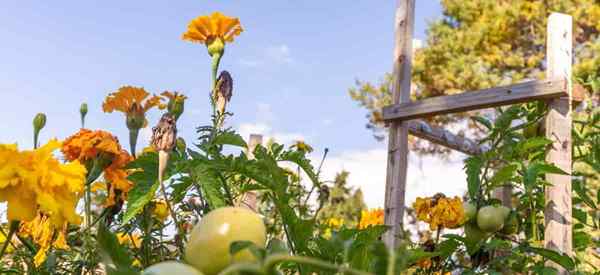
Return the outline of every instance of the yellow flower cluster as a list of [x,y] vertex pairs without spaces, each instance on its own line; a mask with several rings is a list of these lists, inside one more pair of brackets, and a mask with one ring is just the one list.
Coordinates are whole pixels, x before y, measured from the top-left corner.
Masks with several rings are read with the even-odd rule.
[[140,248],[142,243],[142,238],[140,234],[134,233],[129,233],[131,234],[121,232],[116,234],[117,239],[119,243],[123,245],[127,245],[136,248]]
[[425,198],[417,197],[415,202],[413,203],[413,207],[416,213],[418,220],[423,221],[429,224],[431,230],[435,230],[440,227],[447,228],[455,228],[464,223],[465,217],[462,200],[458,197],[448,198],[441,196],[437,197],[427,197]]
[[383,209],[377,208],[378,209],[368,210],[363,210],[361,213],[361,218],[358,227],[360,229],[364,229],[369,227],[370,226],[383,225],[384,223],[384,213]]
[[46,259],[48,250],[52,247],[57,248],[55,249],[69,250],[66,239],[66,222],[61,230],[57,230],[51,223],[48,217],[40,212],[34,220],[22,223],[18,234],[22,237],[31,237],[34,242],[40,246],[34,258],[34,262],[35,266],[40,266]]
[[55,227],[62,226],[65,221],[75,224],[80,223],[80,216],[74,211],[84,188],[86,168],[76,160],[67,164],[63,164],[53,157],[53,152],[61,146],[60,142],[54,139],[43,146],[33,151],[19,151],[16,145],[0,145],[0,202],[8,202],[8,220],[31,221],[36,217],[38,210],[47,215]]
[[106,204],[108,206],[115,204],[116,189],[118,190],[124,200],[128,191],[133,187],[133,183],[127,179],[128,172],[124,167],[134,159],[126,151],[122,149],[116,137],[108,132],[100,130],[93,131],[86,129],[82,129],[66,139],[61,149],[63,153],[68,160],[77,160],[83,163],[88,163],[98,158],[108,158],[111,163],[104,168],[104,178],[110,183],[109,194]]
[[222,42],[233,42],[233,38],[238,35],[243,31],[239,19],[226,16],[218,12],[214,12],[209,16],[200,16],[192,20],[189,24],[186,32],[183,34],[182,39],[194,42],[208,44],[218,38],[222,40]]

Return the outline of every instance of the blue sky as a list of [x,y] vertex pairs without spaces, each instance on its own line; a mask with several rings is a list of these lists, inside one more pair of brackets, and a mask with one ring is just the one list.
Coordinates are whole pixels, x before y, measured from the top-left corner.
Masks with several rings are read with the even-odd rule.
[[[82,101],[90,105],[86,127],[107,129],[117,134],[127,147],[127,134],[122,114],[102,114],[101,103],[106,95],[124,85],[144,86],[149,92],[159,93],[165,90],[177,90],[187,95],[186,110],[178,125],[181,133],[189,142],[194,138],[195,126],[208,124],[209,119],[208,91],[209,83],[209,60],[204,46],[181,41],[180,37],[191,18],[217,11],[239,17],[245,30],[227,49],[221,68],[230,71],[234,79],[234,95],[229,109],[236,115],[227,123],[245,133],[258,132],[287,142],[303,138],[319,151],[328,146],[332,152],[326,175],[332,176],[338,170],[344,168],[355,174],[354,184],[365,188],[369,183],[381,187],[385,172],[385,143],[377,142],[365,128],[365,111],[349,98],[347,91],[357,79],[376,81],[392,67],[394,1],[151,1],[4,1],[0,13],[0,84],[2,129],[0,139],[2,143],[18,143],[23,148],[31,148],[31,120],[38,111],[48,115],[48,124],[42,134],[42,140],[52,137],[64,138],[79,128],[78,108]],[[438,0],[417,1],[415,38],[424,38],[427,22],[442,16]],[[155,111],[149,114],[150,125],[154,125],[160,113]],[[367,199],[370,205],[377,205],[382,195]],[[147,130],[141,138],[148,138]]]

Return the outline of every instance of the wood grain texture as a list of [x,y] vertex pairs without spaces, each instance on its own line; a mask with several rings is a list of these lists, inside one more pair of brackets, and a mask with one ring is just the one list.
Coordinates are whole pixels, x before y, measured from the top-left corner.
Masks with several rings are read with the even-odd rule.
[[[385,224],[391,228],[384,234],[383,239],[388,248],[396,248],[403,234],[403,219],[405,203],[405,194],[407,174],[408,152],[408,126],[403,122],[392,122],[389,131],[388,157],[387,166],[385,203]],[[395,17],[395,39],[393,69],[393,82],[392,91],[394,104],[410,102],[411,71],[412,61],[412,44],[414,24],[415,0],[398,0]]]
[[477,155],[482,153],[488,149],[483,146],[481,146],[476,142],[461,136],[453,134],[450,132],[441,128],[435,127],[430,125],[424,121],[420,120],[412,120],[407,122],[409,133],[415,136],[435,144],[441,145],[454,150],[470,155]]
[[[256,212],[258,205],[258,195],[256,191],[249,191],[244,193],[240,202],[241,206],[248,208]],[[249,159],[255,159],[254,153],[253,153],[256,147],[263,142],[263,136],[258,134],[251,134],[249,138],[248,145],[246,153]]]
[[[550,109],[545,121],[546,137],[553,141],[552,146],[547,155],[547,161],[555,165],[571,175],[572,159],[571,150],[572,145],[571,134],[572,123],[571,118],[572,100],[570,83],[572,67],[572,17],[566,14],[552,13],[548,19],[547,32],[547,77],[560,77],[570,81],[567,85],[568,97],[552,100],[549,105]],[[546,174],[546,179],[551,185],[547,186],[545,192],[545,234],[544,244],[546,248],[572,255],[572,221],[571,176],[554,174]],[[548,261],[547,265],[557,268],[560,274],[570,274],[566,270],[552,262]]]
[[429,117],[436,115],[448,114],[501,106],[541,99],[550,99],[568,96],[567,86],[567,82],[564,77],[560,77],[553,79],[528,81],[511,85],[461,93],[461,94],[433,97],[418,101],[399,103],[389,106],[383,108],[383,119],[387,121],[394,120],[404,120]]

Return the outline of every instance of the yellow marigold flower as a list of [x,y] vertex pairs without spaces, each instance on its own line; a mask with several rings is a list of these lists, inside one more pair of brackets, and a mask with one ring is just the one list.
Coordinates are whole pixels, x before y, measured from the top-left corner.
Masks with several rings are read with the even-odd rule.
[[142,239],[140,235],[136,233],[132,233],[130,234],[121,232],[116,234],[117,239],[119,243],[123,245],[127,245],[131,246],[135,248],[139,248],[141,247]]
[[331,218],[327,220],[327,226],[330,228],[336,229],[336,230],[342,227],[344,223],[344,219],[338,218]]
[[417,219],[424,222],[429,223],[431,230],[436,230],[440,227],[447,228],[456,228],[465,222],[465,215],[462,201],[459,197],[449,198],[442,196],[437,198],[417,198],[413,206],[417,214]]
[[154,200],[154,206],[153,213],[152,213],[154,217],[161,221],[164,221],[169,216],[169,212],[168,207],[166,201],[165,201],[161,199],[157,200]]
[[[35,266],[40,266],[46,259],[47,253],[51,247],[58,249],[66,250],[70,249],[66,241],[66,228],[67,224],[65,222],[60,230],[53,226],[47,215],[40,213],[31,221],[21,223],[20,229],[18,234],[22,237],[29,237],[40,247],[34,257],[34,262]],[[57,237],[53,240],[54,235]]]
[[111,188],[108,188],[109,196],[106,203],[107,206],[113,205],[117,189],[124,200],[128,191],[133,187],[133,183],[127,179],[129,172],[125,168],[127,164],[134,159],[126,151],[122,149],[116,137],[108,132],[100,130],[93,131],[86,129],[82,129],[66,139],[61,149],[66,158],[71,161],[77,160],[83,163],[88,163],[98,158],[105,158],[110,161],[104,169],[104,177],[108,182]]
[[367,210],[369,211],[363,210],[361,213],[361,219],[359,223],[359,229],[364,229],[369,227],[370,226],[383,225],[384,223],[384,213],[383,209],[379,208],[371,210]]
[[31,221],[36,217],[38,210],[48,215],[54,226],[62,226],[65,221],[75,224],[79,224],[81,217],[74,211],[83,191],[86,173],[85,167],[77,161],[66,164],[62,164],[54,157],[53,152],[60,147],[61,143],[56,140],[51,140],[45,145],[32,151],[18,151],[16,145],[0,145],[0,202],[8,202],[7,216],[8,220]]
[[222,42],[233,42],[234,37],[238,35],[243,31],[239,19],[226,16],[218,12],[214,12],[209,16],[200,16],[192,20],[189,24],[186,32],[183,34],[182,39],[193,42],[209,44],[217,38],[222,40]]

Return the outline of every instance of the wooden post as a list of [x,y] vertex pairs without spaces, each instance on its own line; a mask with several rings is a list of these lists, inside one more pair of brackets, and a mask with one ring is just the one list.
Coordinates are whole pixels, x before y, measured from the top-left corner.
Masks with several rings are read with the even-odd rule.
[[[253,211],[257,211],[257,193],[254,191],[248,191],[242,196],[241,205],[253,210]],[[254,159],[254,151],[257,145],[262,144],[263,139],[262,135],[256,134],[251,134],[248,143],[247,151],[246,153],[249,159]]]
[[[550,109],[545,121],[546,131],[546,137],[553,141],[552,147],[547,156],[547,161],[555,165],[567,173],[571,174],[571,148],[572,144],[571,137],[571,74],[572,52],[572,17],[565,14],[553,13],[549,16],[547,28],[547,78],[560,77],[566,78],[568,82],[567,87],[569,94],[569,98],[561,98],[550,101],[549,105]],[[546,203],[545,208],[545,235],[544,244],[546,248],[551,249],[571,255],[572,243],[572,226],[571,175],[546,174],[546,179],[552,186],[546,187],[545,194]],[[548,264],[558,269],[560,274],[569,274],[564,269],[550,261]]]
[[[405,193],[407,174],[408,136],[408,128],[406,122],[399,121],[395,121],[390,124],[389,134],[388,157],[386,183],[385,210],[385,224],[390,227],[383,238],[388,248],[395,248],[398,244],[398,240],[402,237],[403,231],[403,218],[405,203]],[[412,43],[414,23],[414,16],[415,0],[398,0],[395,17],[395,38],[393,78],[394,78],[392,90],[393,94],[393,103],[398,104],[410,101],[411,72],[412,56]]]

